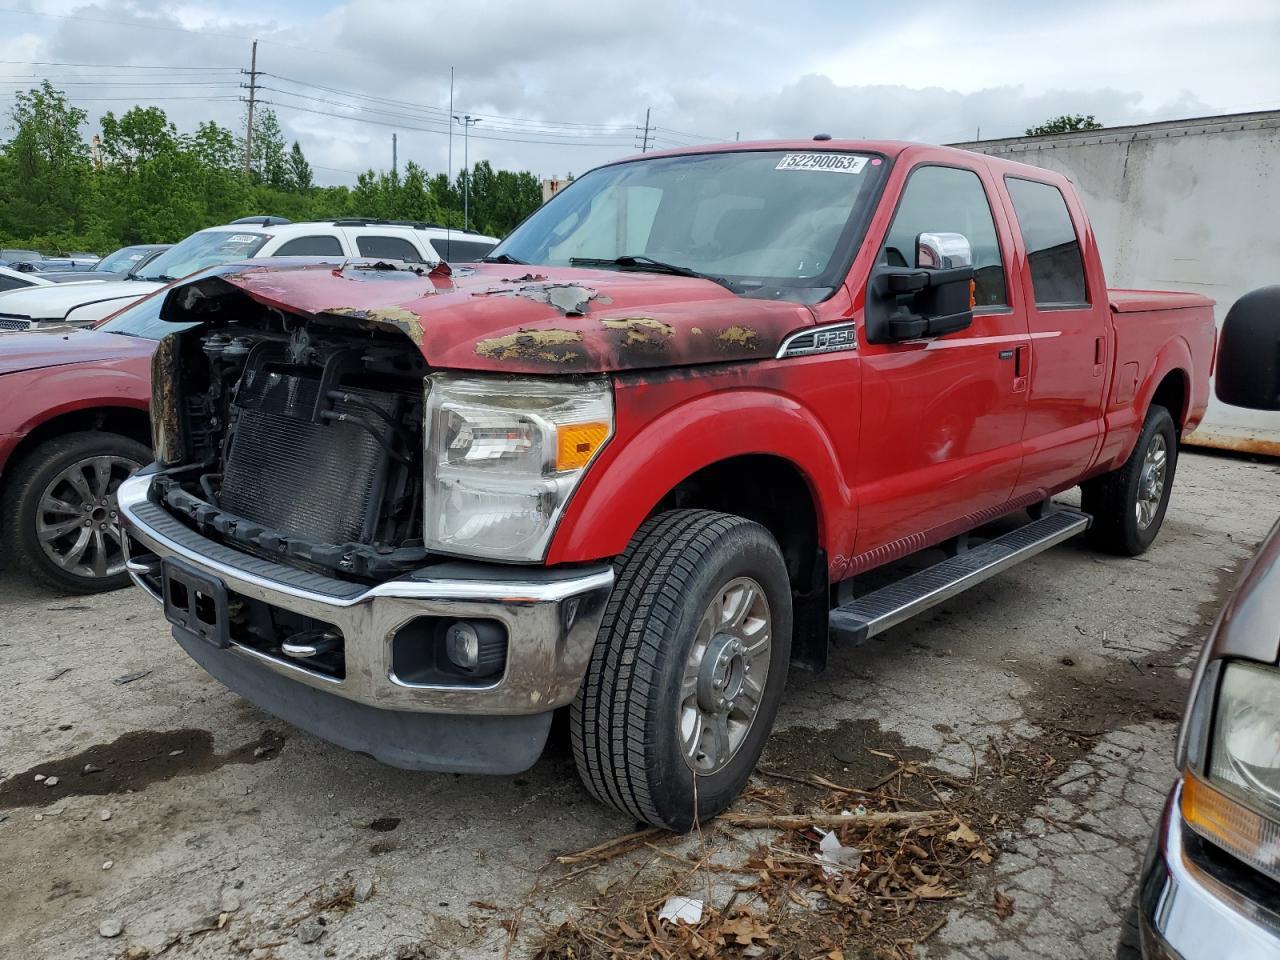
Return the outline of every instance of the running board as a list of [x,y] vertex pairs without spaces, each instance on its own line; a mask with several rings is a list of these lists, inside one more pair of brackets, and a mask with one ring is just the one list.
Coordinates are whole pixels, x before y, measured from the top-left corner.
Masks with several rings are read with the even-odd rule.
[[1060,509],[926,569],[917,572],[830,611],[829,624],[833,639],[854,643],[860,643],[1089,528],[1092,517],[1071,509]]

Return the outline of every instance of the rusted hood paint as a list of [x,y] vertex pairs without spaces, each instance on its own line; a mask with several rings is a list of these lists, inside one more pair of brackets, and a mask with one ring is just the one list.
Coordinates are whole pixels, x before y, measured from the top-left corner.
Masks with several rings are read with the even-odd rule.
[[[758,359],[774,356],[785,336],[815,322],[809,308],[791,303],[739,297],[711,281],[636,272],[482,264],[473,268],[439,269],[426,273],[354,265],[240,265],[216,277],[192,282],[210,294],[226,283],[264,305],[313,318],[335,316],[403,332],[413,340],[433,367],[511,373],[588,373]],[[170,304],[183,300],[182,286],[171,292],[164,314],[171,317]]]

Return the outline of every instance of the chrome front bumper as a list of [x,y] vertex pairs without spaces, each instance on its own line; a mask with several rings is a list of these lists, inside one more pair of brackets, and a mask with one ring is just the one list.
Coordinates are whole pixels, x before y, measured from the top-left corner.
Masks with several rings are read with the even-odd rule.
[[1275,912],[1276,905],[1245,893],[1242,884],[1235,884],[1223,865],[1208,862],[1200,852],[1201,842],[1190,830],[1180,814],[1181,784],[1179,780],[1168,799],[1139,885],[1139,912],[1144,958],[1155,960],[1270,960],[1280,957],[1280,913]]
[[[223,581],[231,592],[339,626],[345,640],[345,678],[334,679],[292,661],[234,643],[216,654],[238,658],[237,676],[247,665],[360,705],[388,711],[481,716],[525,716],[546,713],[571,701],[581,684],[613,582],[613,570],[606,564],[559,579],[516,567],[477,580],[465,577],[394,580],[364,589],[336,580],[344,596],[307,587],[305,581],[322,582],[324,578],[299,576],[298,570],[239,554],[181,525],[148,499],[151,477],[143,475],[124,482],[117,495],[130,552],[130,573],[135,583],[160,602],[156,590],[143,579],[148,569],[141,556],[173,557]],[[504,624],[509,640],[506,669],[491,685],[479,686],[409,683],[395,676],[391,640],[398,628],[421,616],[488,618]],[[467,564],[451,564],[455,572],[466,573]]]

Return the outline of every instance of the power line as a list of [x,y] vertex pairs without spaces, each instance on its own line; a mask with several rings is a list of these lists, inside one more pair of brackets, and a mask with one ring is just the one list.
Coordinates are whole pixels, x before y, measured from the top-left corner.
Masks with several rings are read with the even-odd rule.
[[[415,102],[366,94],[284,76],[261,70],[262,75],[303,87],[309,87],[339,95],[417,111],[427,114],[437,114],[442,121],[448,121],[449,110]],[[593,122],[559,121],[485,114],[476,112],[469,115],[481,118],[487,124],[499,123],[506,124],[536,124],[548,127],[580,128],[585,132],[592,130],[603,132],[612,132],[629,127],[629,125]]]
[[[413,130],[419,132],[447,135],[447,130],[396,123],[369,118],[335,113],[277,101],[259,100],[260,103],[317,115],[393,128]],[[569,146],[615,147],[628,145],[622,142],[597,140],[576,142],[567,140],[554,140],[473,134],[476,138],[496,141],[550,144]]]
[[[352,104],[290,91],[267,85],[259,85],[258,89],[272,92],[312,103],[317,103],[380,116],[423,124],[439,124],[430,128],[434,132],[446,132],[447,119],[442,118],[438,120],[432,116],[421,116],[359,104]],[[619,144],[627,142],[625,138],[630,135],[630,128],[624,128],[611,132],[577,132],[552,128],[518,128],[499,126],[489,126],[485,129],[493,129],[500,133],[507,133],[519,136],[541,134],[547,137],[559,139],[575,139],[596,138],[616,140]],[[478,137],[495,139],[486,135],[474,134]],[[350,119],[359,119],[359,116],[345,115]]]
[[217,71],[232,71],[239,72],[241,68],[237,67],[180,66],[174,65],[109,64],[94,64],[69,62],[39,61],[0,60],[0,64],[13,65],[44,66],[90,68],[141,70]]

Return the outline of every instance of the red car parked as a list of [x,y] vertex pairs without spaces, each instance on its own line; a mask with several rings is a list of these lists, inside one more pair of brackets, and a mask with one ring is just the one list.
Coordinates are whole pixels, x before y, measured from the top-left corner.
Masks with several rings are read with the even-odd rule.
[[116,489],[127,476],[151,459],[149,414],[151,357],[159,337],[175,329],[157,318],[163,295],[138,302],[92,329],[0,335],[0,535],[5,562],[48,585],[76,593],[118,588],[128,583],[117,517]]

